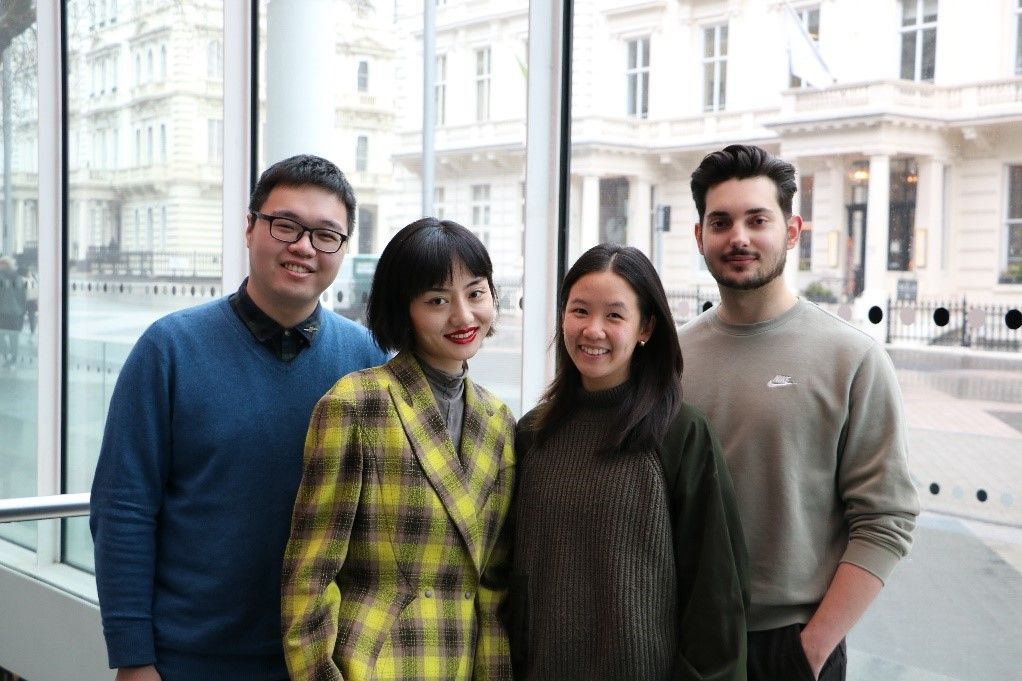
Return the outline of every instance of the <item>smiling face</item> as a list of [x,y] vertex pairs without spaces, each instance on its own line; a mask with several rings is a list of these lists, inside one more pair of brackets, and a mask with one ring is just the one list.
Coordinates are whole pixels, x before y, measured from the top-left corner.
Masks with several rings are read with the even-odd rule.
[[778,203],[776,186],[769,177],[758,176],[744,179],[730,179],[710,188],[706,195],[706,207],[703,222],[695,226],[695,235],[699,249],[711,274],[722,287],[739,290],[758,289],[769,285],[784,286],[780,276],[784,270],[787,250],[797,244],[802,222],[800,217],[792,216],[786,220]]
[[578,279],[569,292],[562,322],[563,343],[571,360],[580,373],[583,387],[589,391],[608,389],[624,383],[629,376],[631,358],[639,343],[648,341],[656,321],[651,318],[643,323],[637,295],[625,279],[611,271],[589,273]]
[[[306,319],[315,309],[320,294],[333,282],[347,248],[346,243],[337,253],[325,253],[315,250],[310,243],[310,235],[306,233],[295,243],[284,243],[271,236],[268,221],[250,215],[245,241],[249,250],[250,273],[246,291],[258,307],[283,326],[290,327]],[[290,217],[311,228],[326,228],[347,234],[347,211],[343,202],[333,193],[316,186],[276,186],[258,210],[265,215]]]
[[496,313],[495,303],[486,277],[473,275],[461,262],[457,262],[452,271],[451,280],[438,287],[427,290],[412,300],[409,311],[414,337],[414,349],[421,359],[434,368],[452,374],[460,373],[463,363],[475,355],[489,331]]

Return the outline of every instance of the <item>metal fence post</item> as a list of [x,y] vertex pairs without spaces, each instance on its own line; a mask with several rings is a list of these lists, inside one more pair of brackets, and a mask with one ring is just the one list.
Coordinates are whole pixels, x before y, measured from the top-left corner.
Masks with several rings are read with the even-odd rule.
[[892,334],[892,302],[890,296],[887,297],[886,332],[885,343],[890,345]]
[[961,304],[962,323],[961,344],[962,347],[969,347],[971,343],[970,342],[968,327],[967,298],[963,296]]

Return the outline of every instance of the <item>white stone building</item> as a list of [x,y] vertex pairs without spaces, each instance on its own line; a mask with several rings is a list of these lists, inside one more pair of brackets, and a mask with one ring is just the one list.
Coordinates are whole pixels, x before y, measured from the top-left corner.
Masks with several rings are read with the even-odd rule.
[[[791,282],[801,290],[815,282],[840,297],[913,290],[921,297],[1016,301],[1022,294],[1022,0],[795,0],[577,0],[574,4],[569,258],[601,240],[626,241],[653,255],[670,289],[710,284],[690,234],[696,215],[688,191],[689,174],[704,154],[734,141],[760,144],[795,163],[803,177],[797,201],[808,225],[802,246],[791,258]],[[211,0],[70,1],[68,44],[68,258],[79,261],[114,243],[123,251],[215,259],[220,251],[223,132],[222,2]],[[438,0],[436,5],[435,168],[432,213],[466,223],[489,245],[499,279],[514,279],[522,273],[528,0]],[[350,175],[360,201],[359,226],[351,253],[379,252],[391,233],[422,214],[422,4],[419,0],[353,1],[331,4],[328,14],[337,46],[330,64],[302,62],[302,44],[287,43],[292,61],[262,60],[261,71],[316,68],[320,84],[333,92],[334,127],[327,153]],[[39,234],[31,182],[35,166],[34,120],[24,119],[14,125],[12,188],[13,250],[30,249]],[[792,77],[789,53],[805,55],[811,40],[834,80],[811,88]],[[657,206],[670,208],[670,232],[655,234],[652,219]],[[786,30],[789,5],[809,37]],[[323,12],[322,4],[279,5],[290,12]],[[276,34],[261,10],[261,48]],[[32,93],[15,85],[13,95],[31,112]],[[264,92],[260,102],[259,141],[267,110]],[[299,93],[288,106],[304,106]]]
[[[833,84],[805,88],[790,72],[789,48],[806,53],[799,34],[786,32],[786,2],[779,0],[580,0],[574,3],[572,97],[571,255],[603,239],[625,241],[651,253],[657,243],[652,228],[654,206],[670,206],[671,224],[658,257],[667,286],[676,288],[711,282],[695,249],[691,233],[696,217],[688,187],[689,174],[704,154],[733,142],[757,143],[795,163],[802,177],[800,207],[809,224],[802,248],[791,255],[791,278],[801,290],[815,281],[838,296],[870,291],[878,297],[907,284],[926,298],[968,295],[970,299],[1017,300],[1022,293],[1022,98],[1019,0],[976,3],[965,0],[822,0],[790,4],[833,77]],[[524,170],[524,55],[528,2],[447,1],[437,6],[438,122],[436,133],[436,208],[484,234],[502,276],[520,273],[521,195]],[[421,52],[404,56],[402,126],[397,161],[404,213],[413,214],[418,204],[406,198],[417,185],[420,162]],[[420,3],[399,1],[398,24],[422,45]]]

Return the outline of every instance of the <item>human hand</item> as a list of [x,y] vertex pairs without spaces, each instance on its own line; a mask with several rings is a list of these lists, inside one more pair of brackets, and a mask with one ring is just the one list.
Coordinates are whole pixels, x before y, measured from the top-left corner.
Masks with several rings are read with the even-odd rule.
[[118,669],[115,677],[115,681],[162,681],[161,677],[153,665],[138,667],[123,667]]
[[800,640],[804,654],[809,664],[812,673],[813,679],[819,679],[820,674],[823,667],[831,652],[823,649],[815,643],[813,639],[806,635],[806,628],[800,634]]

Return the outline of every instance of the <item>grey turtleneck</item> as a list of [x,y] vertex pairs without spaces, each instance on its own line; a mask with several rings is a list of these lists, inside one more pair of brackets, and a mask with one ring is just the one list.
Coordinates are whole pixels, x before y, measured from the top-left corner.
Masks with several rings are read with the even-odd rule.
[[463,426],[464,410],[464,380],[467,374],[467,363],[463,364],[462,371],[458,374],[450,374],[435,368],[430,365],[417,355],[416,359],[423,371],[433,394],[438,404],[440,412],[444,419],[456,452],[461,459],[462,456],[460,444]]

